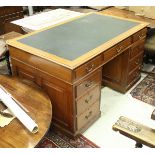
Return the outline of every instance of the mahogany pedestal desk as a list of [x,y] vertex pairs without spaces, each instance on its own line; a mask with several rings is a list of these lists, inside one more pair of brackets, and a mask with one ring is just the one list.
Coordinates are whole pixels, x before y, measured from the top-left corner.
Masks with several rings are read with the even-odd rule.
[[52,26],[23,36],[8,42],[9,46],[13,75],[25,78],[35,82],[46,91],[52,101],[53,109],[53,120],[52,124],[53,126],[71,136],[75,136],[84,131],[100,117],[101,84],[103,84],[124,93],[138,81],[140,77],[140,71],[143,55],[143,50],[148,23],[132,20],[111,16],[104,15],[99,13],[89,13]]
[[[0,85],[1,85],[16,99],[29,111],[28,114],[38,125],[39,130],[38,131],[38,132],[34,134],[32,133],[16,118],[6,126],[4,127],[0,127],[0,148],[32,148],[36,146],[44,136],[48,130],[51,123],[52,115],[52,107],[51,102],[49,98],[38,86],[31,82],[26,80],[18,79],[14,77],[4,76],[0,75]],[[4,109],[6,108],[3,103],[0,102],[0,110]]]

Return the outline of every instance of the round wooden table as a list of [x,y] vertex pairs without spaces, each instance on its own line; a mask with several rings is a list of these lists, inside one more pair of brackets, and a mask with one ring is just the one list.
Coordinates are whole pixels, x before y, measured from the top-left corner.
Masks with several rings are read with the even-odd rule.
[[[49,97],[37,86],[31,82],[13,77],[4,76],[0,75],[0,85],[1,85],[15,98],[30,112],[26,113],[38,124],[39,130],[37,133],[33,134],[16,118],[8,125],[4,127],[0,127],[0,148],[32,148],[37,146],[37,145],[44,136],[48,130],[50,126],[52,117],[52,106]],[[0,110],[6,108],[2,102],[0,102]]]

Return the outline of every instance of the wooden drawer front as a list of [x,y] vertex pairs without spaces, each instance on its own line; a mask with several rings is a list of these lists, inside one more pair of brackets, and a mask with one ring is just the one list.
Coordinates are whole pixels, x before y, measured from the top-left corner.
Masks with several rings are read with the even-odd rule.
[[145,39],[139,41],[131,47],[130,55],[130,59],[134,58],[134,57],[140,53],[143,53],[144,47]]
[[131,45],[131,37],[130,37],[126,39],[113,47],[103,53],[104,57],[103,55],[104,58],[104,62],[106,62],[113,58],[114,57],[118,54],[124,51],[124,49],[125,49],[129,46]]
[[76,69],[75,70],[75,75],[76,79],[77,79],[91,72],[102,64],[103,60],[102,56],[100,55],[96,57],[85,64],[81,66]]
[[117,54],[121,53],[122,52],[127,48],[128,48],[129,45],[130,47],[132,40],[130,36],[129,38],[128,38],[124,40],[118,44],[116,46],[116,50]]
[[89,90],[95,86],[98,85],[100,85],[101,81],[101,70],[98,70],[95,72],[94,73],[83,80],[82,81],[79,85],[75,87],[75,92],[76,92],[75,96],[78,97],[82,95],[83,95],[83,93]]
[[35,68],[33,68],[30,66],[24,64],[12,58],[11,59],[12,66],[13,72],[13,74],[19,76],[21,78],[27,79],[34,82],[36,79],[36,72],[37,72]]
[[141,30],[133,35],[133,42],[137,41],[138,40],[142,39],[146,37],[147,28],[145,28]]
[[142,63],[143,55],[144,54],[139,54],[141,55],[138,55],[130,62],[129,67],[129,72],[130,72],[136,68],[138,65],[140,67]]
[[96,86],[96,87],[92,89],[93,90],[87,92],[84,96],[81,97],[76,100],[77,110],[77,115],[81,114],[82,113],[92,105],[95,101],[99,100],[100,96],[100,86]]
[[116,46],[113,47],[103,53],[104,57],[104,62],[106,62],[110,60],[115,56],[117,55]]
[[83,127],[88,123],[93,120],[93,119],[97,114],[98,116],[98,114],[100,110],[99,101],[98,101],[94,104],[92,104],[94,105],[90,107],[86,112],[81,115],[77,117],[77,130],[81,129]]
[[129,74],[128,79],[128,84],[129,84],[140,76],[140,71],[138,66],[134,71]]

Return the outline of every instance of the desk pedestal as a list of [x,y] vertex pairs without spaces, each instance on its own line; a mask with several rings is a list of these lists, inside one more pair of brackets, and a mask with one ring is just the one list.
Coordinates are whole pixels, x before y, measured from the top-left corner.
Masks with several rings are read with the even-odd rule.
[[143,39],[141,40],[139,40],[134,43],[121,54],[103,66],[103,77],[102,84],[107,86],[111,87],[111,88],[121,92],[124,93],[132,87],[140,78],[140,72],[143,58],[144,42],[145,40]]

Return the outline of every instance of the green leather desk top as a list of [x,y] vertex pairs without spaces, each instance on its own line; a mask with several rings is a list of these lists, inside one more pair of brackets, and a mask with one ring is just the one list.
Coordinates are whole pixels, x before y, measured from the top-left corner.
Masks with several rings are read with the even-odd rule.
[[40,32],[24,38],[18,40],[18,42],[22,43],[27,45],[41,50],[55,55],[62,58],[69,60],[74,60],[84,54],[104,43],[136,26],[140,23],[121,19],[103,15],[97,14],[89,14],[86,16],[84,16],[58,26],[50,28]]

